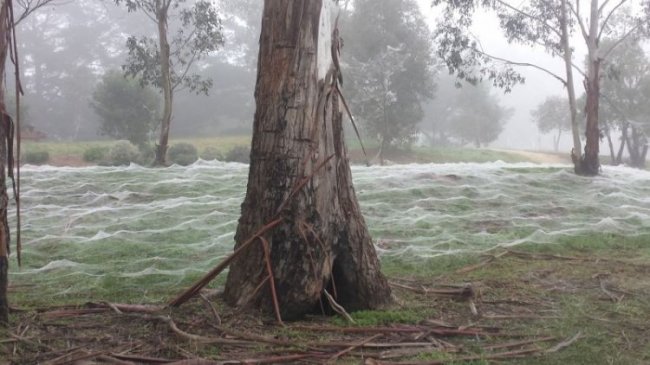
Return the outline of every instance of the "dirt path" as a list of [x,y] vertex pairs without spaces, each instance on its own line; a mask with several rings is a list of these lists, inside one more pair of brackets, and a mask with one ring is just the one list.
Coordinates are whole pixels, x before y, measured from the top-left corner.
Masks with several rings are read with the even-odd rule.
[[510,153],[518,155],[523,157],[529,160],[534,163],[543,163],[554,164],[569,163],[571,162],[569,156],[556,153],[538,152],[529,151],[525,150],[503,149],[491,149],[497,151]]

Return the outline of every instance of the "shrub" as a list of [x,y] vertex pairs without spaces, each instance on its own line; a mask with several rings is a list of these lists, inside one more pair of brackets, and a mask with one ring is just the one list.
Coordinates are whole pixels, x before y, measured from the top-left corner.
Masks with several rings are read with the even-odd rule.
[[139,155],[137,147],[130,142],[125,140],[121,140],[116,142],[111,148],[109,154],[109,163],[115,166],[123,165],[127,165],[132,162],[136,161]]
[[83,156],[84,161],[88,162],[95,163],[99,162],[105,159],[107,154],[109,153],[109,147],[90,147],[84,151]]
[[225,161],[230,162],[250,163],[250,147],[246,146],[236,146],[227,153],[225,157]]
[[142,87],[141,79],[126,77],[121,71],[113,70],[107,72],[96,86],[91,98],[91,106],[99,117],[100,122],[99,131],[101,135],[105,135],[117,139],[125,139],[138,145],[146,142],[159,124],[160,97],[152,87]]
[[224,158],[220,151],[217,148],[213,147],[207,147],[202,151],[201,156],[200,154],[201,159],[208,161],[209,160],[223,160]]
[[25,153],[24,153],[22,157],[22,162],[26,163],[27,164],[40,165],[48,162],[49,158],[49,152],[45,151],[30,151]]
[[189,143],[179,143],[170,147],[168,151],[168,157],[171,162],[182,166],[186,166],[192,164],[198,160],[198,152],[195,146]]
[[151,165],[152,161],[154,160],[155,154],[154,146],[148,143],[143,143],[138,146],[139,151],[139,155],[136,161],[139,165],[147,166]]

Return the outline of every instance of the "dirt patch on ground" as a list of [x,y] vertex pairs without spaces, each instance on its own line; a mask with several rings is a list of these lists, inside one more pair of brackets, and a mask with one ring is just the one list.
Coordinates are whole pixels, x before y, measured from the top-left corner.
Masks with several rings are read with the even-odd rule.
[[56,155],[52,156],[48,162],[49,165],[56,166],[80,167],[88,166],[92,166],[94,164],[84,161],[82,157],[77,155]]
[[338,317],[316,316],[307,321],[278,325],[271,316],[234,310],[226,306],[215,292],[207,292],[178,309],[94,303],[84,305],[13,312],[11,329],[0,334],[0,364],[99,364],[171,364],[305,363],[430,364],[463,363],[482,364],[515,359],[516,364],[646,364],[650,362],[650,321],[647,316],[650,311],[650,264],[631,257],[618,260],[578,256],[564,256],[514,251],[502,251],[438,278],[401,277],[391,278],[398,304],[384,311],[352,313],[354,325]]
[[495,151],[505,152],[517,155],[523,157],[531,162],[535,163],[556,164],[562,164],[571,163],[570,156],[557,153],[541,152],[523,150],[501,149],[491,149]]

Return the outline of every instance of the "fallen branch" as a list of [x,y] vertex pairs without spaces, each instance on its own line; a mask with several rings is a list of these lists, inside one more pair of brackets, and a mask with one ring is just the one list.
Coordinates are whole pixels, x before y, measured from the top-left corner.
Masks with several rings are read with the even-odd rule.
[[73,351],[63,355],[51,360],[41,363],[44,365],[59,365],[75,363],[75,362],[88,359],[91,359],[104,354],[105,352],[102,351],[98,352],[89,352],[83,349],[77,349]]
[[447,364],[473,361],[478,360],[504,360],[511,359],[540,352],[540,348],[532,348],[528,349],[525,349],[492,354],[468,356],[450,359],[427,361],[416,361],[394,362],[379,361],[371,359],[366,360],[365,365],[442,365]]
[[165,359],[161,358],[154,358],[150,357],[133,355],[125,354],[121,354],[111,353],[110,356],[121,360],[137,362],[137,363],[154,364],[167,364],[173,362],[174,360]]
[[377,334],[353,345],[345,349],[340,351],[328,359],[328,362],[334,362],[340,357],[372,341],[377,338],[381,337],[383,335],[381,334]]
[[183,292],[170,302],[169,306],[174,307],[178,307],[186,302],[194,296],[204,287],[231,264],[231,262],[253,243],[257,238],[276,226],[283,222],[283,218],[278,218],[259,229],[253,236],[243,243],[229,256],[216,267],[199,280],[188,289]]
[[488,350],[490,351],[494,350],[510,348],[523,346],[533,344],[544,342],[552,341],[557,338],[549,336],[550,337],[545,337],[534,339],[522,341],[518,341],[501,344],[494,345],[483,347],[484,350]]
[[458,298],[463,299],[470,299],[476,297],[476,293],[471,285],[463,285],[459,287],[437,288],[430,288],[422,287],[418,288],[394,282],[389,282],[390,285],[396,287],[412,291],[420,294],[429,295],[429,294],[434,295],[446,296]]

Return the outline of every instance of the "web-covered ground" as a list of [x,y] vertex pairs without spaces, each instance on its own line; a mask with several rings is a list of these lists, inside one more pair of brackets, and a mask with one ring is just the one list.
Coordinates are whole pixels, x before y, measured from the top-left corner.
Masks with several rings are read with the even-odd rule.
[[[164,301],[214,266],[231,252],[241,202],[245,196],[247,165],[201,161],[189,167],[171,167],[166,169],[94,167],[73,168],[28,167],[23,170],[22,191],[23,221],[23,267],[19,269],[13,260],[10,280],[14,288],[28,287],[20,296],[34,303],[91,299],[108,299],[115,291],[128,292],[130,301],[140,303]],[[498,246],[512,246],[523,243],[553,244],[569,237],[587,237],[594,234],[632,237],[650,234],[650,172],[606,166],[601,176],[594,178],[577,177],[564,165],[507,164],[498,162],[487,164],[400,165],[384,167],[353,167],[356,192],[381,257],[405,260],[471,252],[484,252]]]

